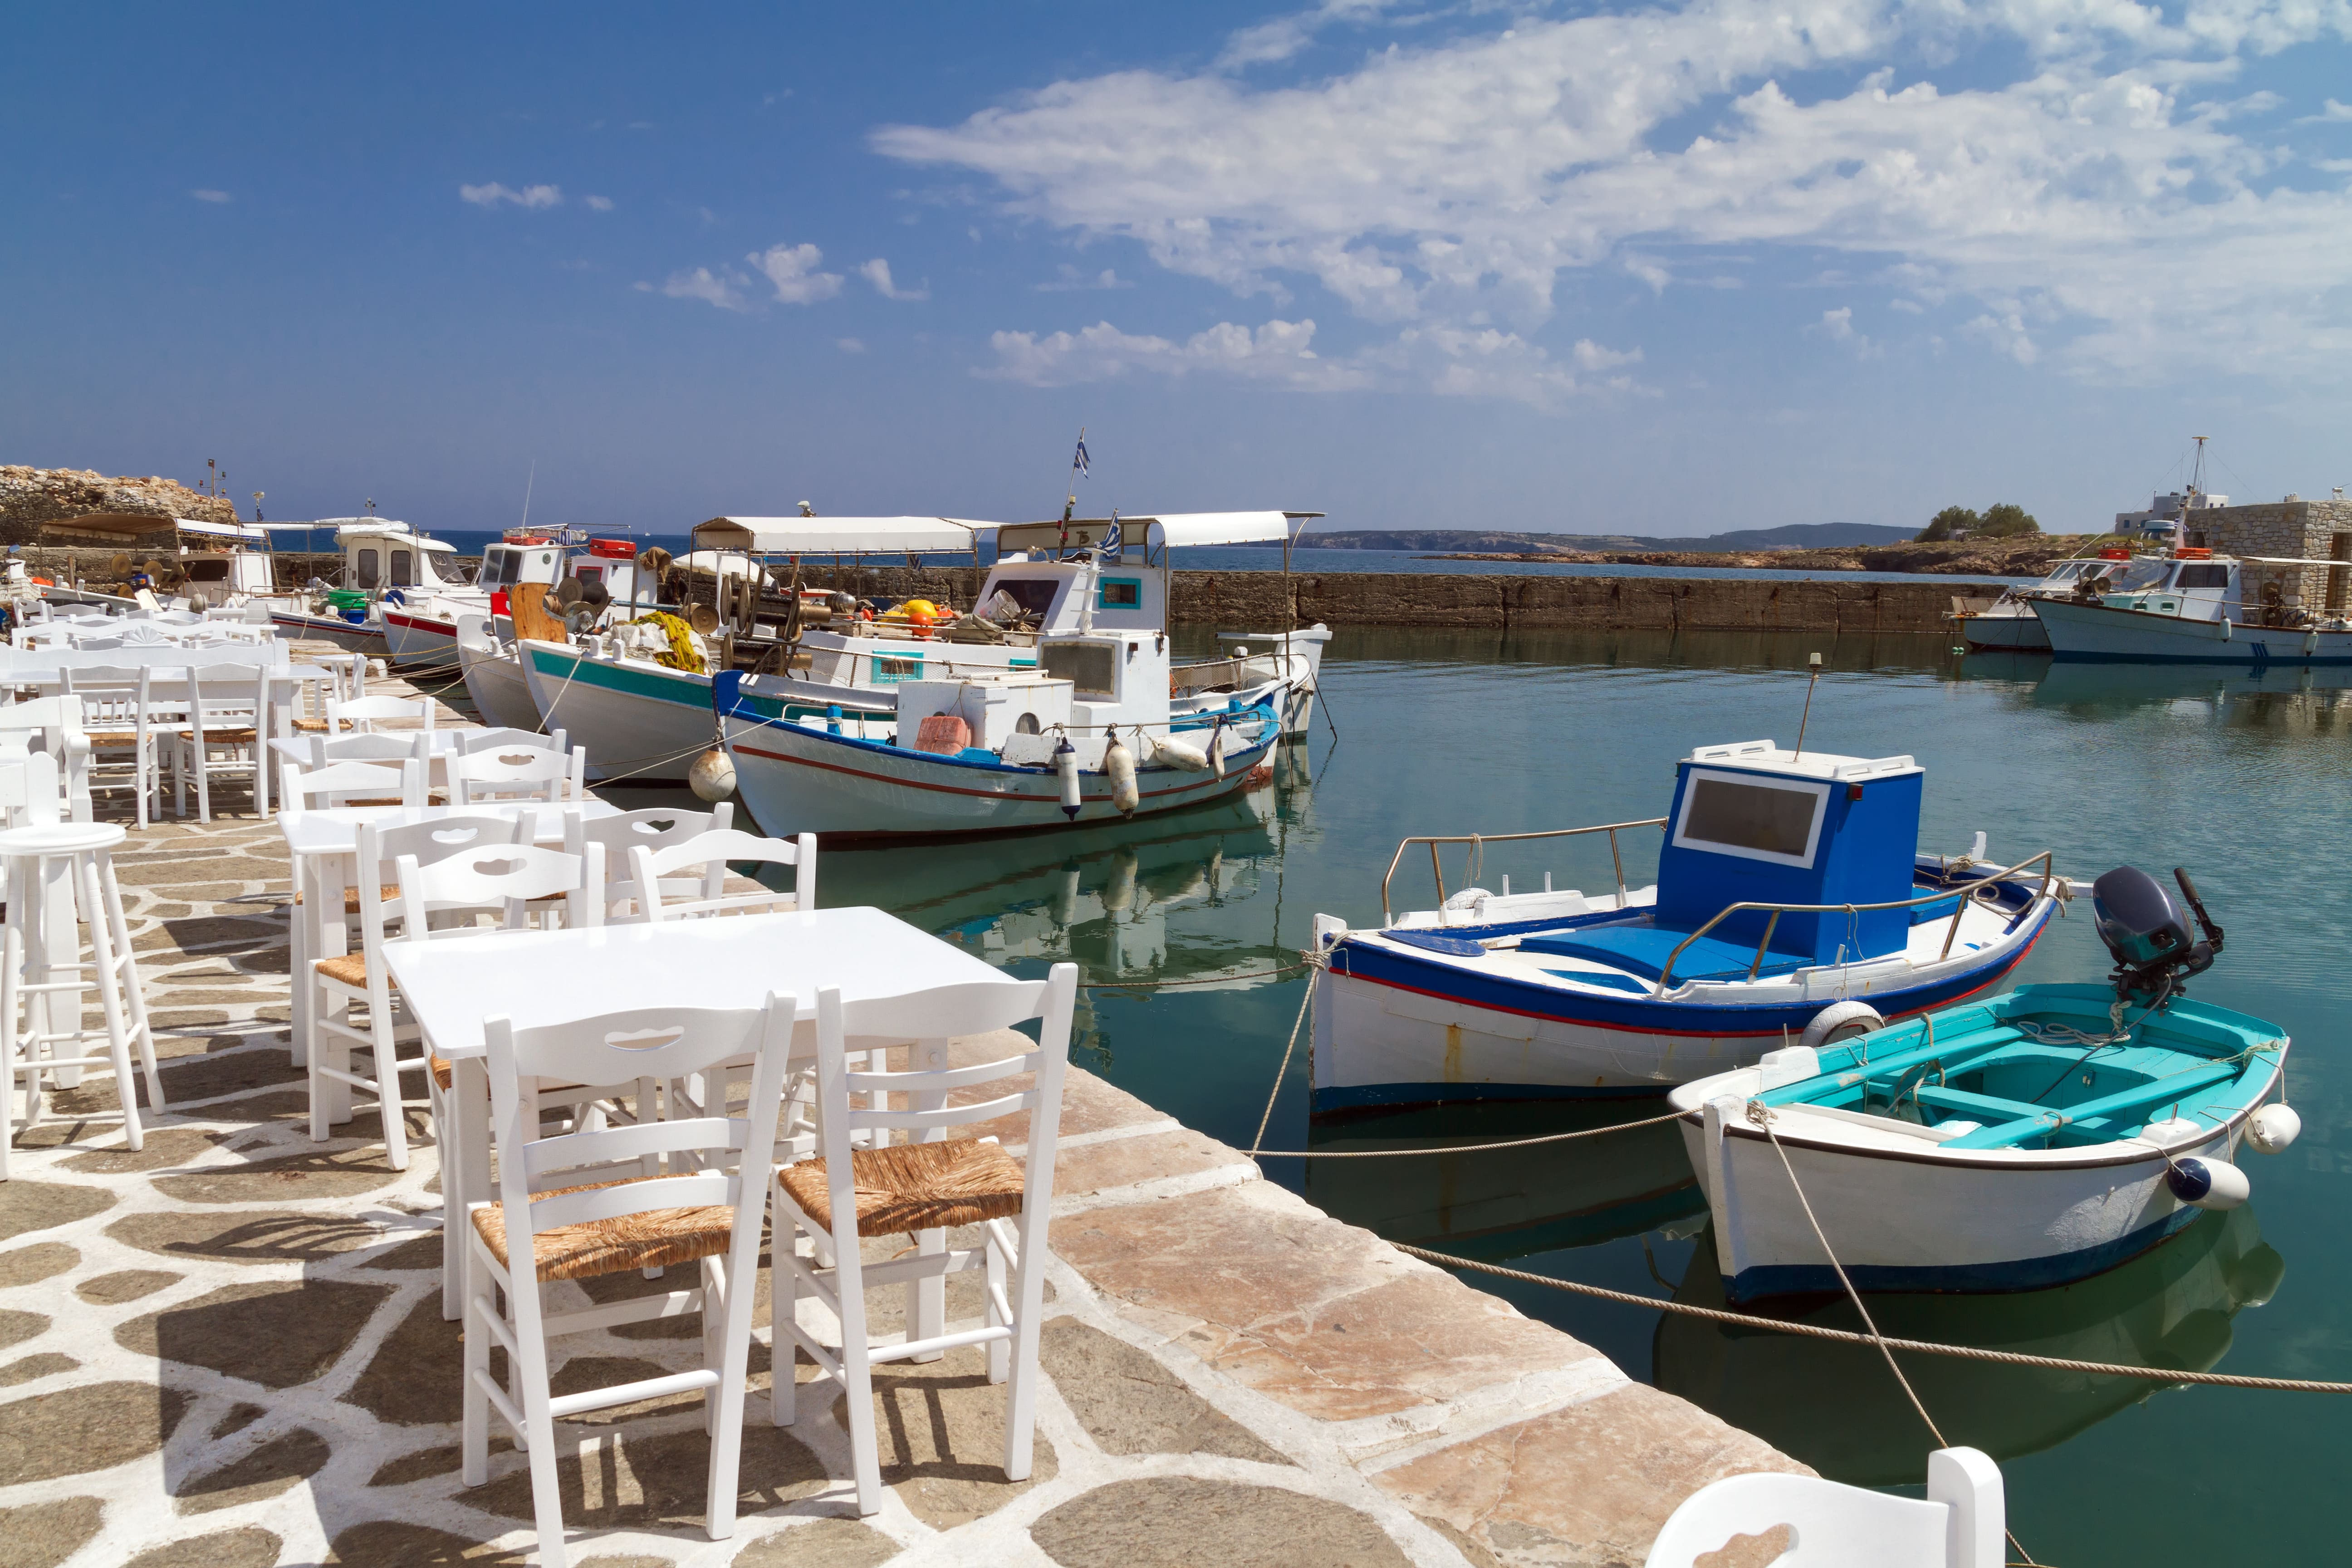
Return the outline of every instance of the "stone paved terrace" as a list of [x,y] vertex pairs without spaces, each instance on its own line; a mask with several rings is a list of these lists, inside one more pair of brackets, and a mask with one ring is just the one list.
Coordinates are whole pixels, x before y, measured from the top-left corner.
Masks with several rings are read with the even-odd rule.
[[[696,1400],[657,1401],[568,1426],[582,1450],[563,1467],[573,1562],[604,1568],[1058,1564],[1065,1568],[1353,1568],[1639,1563],[1664,1516],[1699,1485],[1738,1470],[1802,1467],[1685,1403],[1633,1382],[1600,1354],[1262,1181],[1252,1163],[1086,1072],[1074,1071],[1065,1120],[1035,1475],[1018,1486],[1001,1479],[1001,1392],[985,1384],[977,1350],[877,1372],[886,1509],[856,1518],[837,1403],[807,1398],[797,1427],[767,1425],[768,1350],[754,1343],[738,1534],[713,1543],[699,1530],[705,1443]],[[385,1165],[372,1110],[313,1144],[299,1077],[288,1062],[287,865],[276,828],[236,811],[207,827],[167,823],[134,838],[118,858],[152,1005],[170,1110],[151,1125],[142,1153],[123,1152],[107,1075],[53,1100],[60,1117],[19,1135],[17,1179],[0,1188],[0,1568],[263,1568],[271,1564],[520,1563],[530,1560],[530,1488],[518,1454],[499,1441],[489,1486],[468,1491],[457,1479],[459,1332],[439,1316],[437,1161],[424,1142],[406,1173]],[[688,1317],[561,1340],[557,1390],[687,1365],[699,1325]],[[979,1313],[968,1279],[950,1317]],[[877,1332],[895,1329],[888,1294],[877,1299]],[[1723,1561],[1767,1561],[1756,1541]]]

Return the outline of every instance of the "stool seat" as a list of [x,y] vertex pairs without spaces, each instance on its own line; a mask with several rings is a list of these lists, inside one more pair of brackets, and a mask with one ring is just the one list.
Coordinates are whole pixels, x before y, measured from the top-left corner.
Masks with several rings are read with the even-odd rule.
[[34,824],[0,832],[0,856],[60,855],[110,849],[124,843],[128,832],[118,824]]

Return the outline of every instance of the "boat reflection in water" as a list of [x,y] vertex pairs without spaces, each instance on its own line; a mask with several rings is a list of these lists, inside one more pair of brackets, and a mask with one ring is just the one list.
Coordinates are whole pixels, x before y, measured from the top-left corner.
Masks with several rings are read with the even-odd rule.
[[[2231,1348],[2235,1313],[2267,1302],[2283,1280],[2284,1262],[2262,1238],[2251,1207],[2209,1215],[2166,1244],[2118,1268],[2070,1286],[2033,1292],[1980,1296],[1878,1295],[1866,1298],[1878,1329],[1889,1337],[1983,1347],[2053,1357],[2188,1371],[2210,1371]],[[1654,1334],[1654,1377],[1659,1387],[1694,1402],[1841,1482],[1878,1486],[1916,1482],[1935,1443],[1874,1347],[1810,1339],[1664,1313]],[[2048,1448],[2167,1387],[2161,1383],[1898,1352],[1904,1371],[1948,1439],[2004,1460]],[[1711,1234],[1701,1235],[1675,1300],[1718,1309],[1725,1305]],[[1861,1327],[1847,1301],[1830,1299],[1790,1316],[1794,1321],[1850,1330]]]
[[[1307,1161],[1305,1196],[1319,1209],[1384,1237],[1455,1255],[1496,1261],[1640,1235],[1706,1212],[1675,1128],[1664,1125],[1591,1138],[1500,1151],[1398,1158]],[[1656,1114],[1659,1101],[1531,1101],[1344,1111],[1317,1115],[1310,1122],[1309,1147],[1318,1152],[1355,1149],[1410,1149],[1507,1141],[1638,1120]]]
[[1225,975],[1234,986],[1273,984],[1265,972],[1298,963],[1296,952],[1276,944],[1281,845],[1305,826],[1309,782],[1304,746],[1280,747],[1272,784],[1198,809],[1131,822],[1111,821],[1040,838],[942,844],[916,849],[847,849],[827,853],[827,874],[834,888],[856,887],[902,918],[1004,968],[1072,961],[1082,966],[1087,985],[1182,981],[1186,991],[1215,991]]

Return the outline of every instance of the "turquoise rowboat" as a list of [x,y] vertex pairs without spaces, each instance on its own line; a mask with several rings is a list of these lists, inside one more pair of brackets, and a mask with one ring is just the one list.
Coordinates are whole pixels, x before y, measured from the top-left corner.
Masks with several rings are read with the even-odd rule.
[[2299,1122],[2282,1101],[2286,1036],[2262,1019],[2173,995],[2113,1011],[2116,990],[2096,984],[2043,984],[1927,1015],[1832,1046],[1784,1047],[1754,1066],[1695,1081],[1672,1092],[1686,1149],[1712,1211],[1718,1267],[1730,1300],[1842,1290],[1832,1256],[1860,1290],[1980,1291],[2037,1289],[2116,1268],[2194,1222],[2202,1209],[2235,1207],[2250,1185],[2232,1160],[2244,1142],[2273,1153],[2292,1141]]

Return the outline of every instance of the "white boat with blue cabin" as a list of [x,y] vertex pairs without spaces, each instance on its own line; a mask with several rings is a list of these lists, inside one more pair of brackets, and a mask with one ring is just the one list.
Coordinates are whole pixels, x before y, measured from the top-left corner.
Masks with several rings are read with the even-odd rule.
[[1712,1214],[1716,1259],[1729,1300],[1842,1290],[1839,1268],[1858,1290],[1969,1292],[2032,1289],[2066,1283],[2114,1268],[2187,1227],[2203,1210],[2236,1208],[2252,1186],[2234,1159],[2242,1145],[2275,1154],[2294,1142],[2301,1120],[2283,1100],[2286,1035],[2264,1020],[2187,999],[2183,981],[2210,965],[2222,941],[2184,873],[2175,872],[2203,939],[2159,882],[2133,868],[2101,876],[2092,889],[2097,930],[2118,961],[2109,984],[2041,984],[1860,1035],[1836,1046],[1789,1046],[1748,1067],[1677,1088],[1669,1098]]
[[[1782,749],[1767,740],[1696,749],[1680,763],[1668,815],[1650,821],[1483,837],[1481,843],[1606,835],[1619,872],[1613,893],[1556,890],[1463,889],[1430,910],[1391,916],[1387,889],[1408,848],[1471,840],[1412,838],[1401,844],[1382,886],[1383,925],[1358,931],[1333,915],[1318,915],[1313,1109],[1651,1093],[1757,1060],[1767,1050],[1945,1005],[1990,986],[2021,960],[2069,889],[2043,852],[2010,866],[1986,865],[1982,835],[1969,856],[1921,856],[1916,850],[1925,773],[1909,755],[1865,759]],[[1663,829],[1655,886],[1629,889],[1622,879],[1622,835]]]

